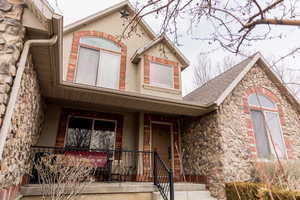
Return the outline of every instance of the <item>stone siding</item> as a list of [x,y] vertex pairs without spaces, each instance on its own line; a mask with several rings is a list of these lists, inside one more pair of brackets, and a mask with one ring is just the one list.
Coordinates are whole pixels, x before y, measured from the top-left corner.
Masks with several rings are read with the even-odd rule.
[[[223,161],[224,165],[224,169],[225,181],[234,181],[239,180],[243,181],[251,179],[251,161],[255,161],[257,158],[255,140],[255,135],[251,132],[252,122],[251,117],[246,110],[247,109],[245,105],[246,98],[244,98],[247,92],[253,90],[255,88],[258,93],[263,93],[270,94],[267,96],[273,96],[272,100],[277,104],[279,111],[281,126],[283,132],[284,140],[288,155],[289,160],[300,160],[300,115],[286,97],[282,94],[278,88],[268,77],[261,67],[257,65],[250,70],[250,71],[233,91],[226,99],[222,105],[220,111],[220,122],[219,124],[224,143],[223,142],[223,147],[225,154]],[[231,119],[229,124],[227,119]],[[274,101],[278,98],[278,102]]]
[[219,195],[219,191],[223,189],[223,185],[218,184],[224,180],[223,173],[223,167],[222,158],[223,154],[222,145],[222,138],[220,130],[219,132],[218,119],[218,112],[216,111],[199,118],[190,118],[184,120],[184,124],[182,128],[182,140],[183,162],[184,170],[185,174],[189,174],[198,176],[205,175],[207,178],[207,187],[211,190],[212,195],[216,196]]
[[25,30],[21,23],[21,18],[23,10],[22,6],[18,4],[9,4],[6,0],[1,0],[0,3],[0,126],[4,116],[9,95],[14,77],[16,73],[16,65],[18,61],[23,48]]
[[11,130],[7,138],[3,154],[3,159],[1,163],[0,183],[2,188],[6,188],[11,186],[20,184],[23,176],[28,171],[29,165],[28,161],[30,146],[36,143],[40,133],[44,117],[44,113],[43,109],[44,105],[42,99],[36,72],[30,58],[26,66],[22,79],[17,102],[12,119]]
[[212,194],[220,199],[225,199],[225,194],[223,188],[225,182],[236,181],[244,181],[251,180],[251,175],[253,167],[253,162],[257,161],[255,138],[252,127],[252,122],[249,110],[245,96],[255,88],[258,92],[267,94],[267,96],[273,96],[272,100],[276,98],[275,102],[279,111],[281,125],[283,132],[285,144],[289,160],[300,160],[300,115],[286,97],[282,94],[278,88],[268,77],[261,67],[256,64],[246,75],[233,91],[225,100],[215,113],[209,114],[196,120],[186,120],[187,125],[185,125],[183,136],[184,162],[184,166],[186,173],[199,173],[207,176],[209,189],[211,190]]

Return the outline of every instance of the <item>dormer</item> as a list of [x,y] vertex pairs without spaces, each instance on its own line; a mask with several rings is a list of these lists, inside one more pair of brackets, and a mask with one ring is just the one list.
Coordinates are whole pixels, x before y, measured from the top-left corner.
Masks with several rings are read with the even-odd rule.
[[164,34],[162,36],[153,41],[149,43],[145,46],[137,50],[131,59],[131,62],[137,65],[138,69],[138,76],[140,77],[139,81],[138,86],[140,93],[145,94],[152,95],[169,98],[182,99],[181,74],[181,70],[182,70],[189,65],[188,61],[174,45]]

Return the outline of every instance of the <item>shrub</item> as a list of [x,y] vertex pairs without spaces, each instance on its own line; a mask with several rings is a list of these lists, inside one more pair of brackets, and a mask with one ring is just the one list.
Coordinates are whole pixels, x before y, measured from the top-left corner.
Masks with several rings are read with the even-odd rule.
[[244,182],[234,182],[232,183],[226,183],[226,195],[228,200],[272,200],[270,193],[271,193],[274,200],[300,200],[300,192],[293,191],[287,190],[281,190],[273,186],[270,192],[265,184],[256,183]]
[[258,181],[259,182],[266,183],[277,186],[278,187],[282,189],[299,190],[300,190],[300,162],[298,161],[281,161],[280,164],[277,162],[258,162],[254,164],[254,168],[253,175],[254,179]]
[[[271,193],[274,200],[300,200],[300,192],[292,191],[288,190],[284,190],[272,189]],[[270,192],[266,189],[262,189],[259,195],[261,200],[272,200],[271,195],[270,197]]]
[[261,184],[244,182],[234,182],[232,183],[227,183],[225,188],[227,199],[232,200],[250,200],[248,199],[255,200],[259,200],[258,193],[259,195],[259,190],[263,187]]

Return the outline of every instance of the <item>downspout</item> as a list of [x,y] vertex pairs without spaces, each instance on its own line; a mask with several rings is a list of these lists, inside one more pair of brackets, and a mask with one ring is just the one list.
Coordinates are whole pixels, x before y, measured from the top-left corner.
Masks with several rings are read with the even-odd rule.
[[0,161],[2,160],[3,152],[5,144],[6,139],[8,135],[9,129],[10,131],[11,121],[12,117],[17,100],[22,78],[27,60],[28,54],[31,46],[53,46],[57,41],[57,37],[56,35],[49,39],[45,39],[29,40],[25,42],[23,51],[22,52],[20,59],[17,65],[18,66],[16,74],[9,99],[6,110],[2,125],[0,132]]

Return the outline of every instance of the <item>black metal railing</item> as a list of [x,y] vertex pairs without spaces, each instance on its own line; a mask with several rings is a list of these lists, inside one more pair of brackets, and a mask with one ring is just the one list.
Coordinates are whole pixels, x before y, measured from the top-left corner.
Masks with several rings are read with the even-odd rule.
[[[148,170],[143,170],[143,163],[145,159],[151,161],[153,153],[144,151],[134,151],[117,149],[113,150],[88,149],[66,148],[52,147],[32,146],[32,157],[34,164],[38,161],[43,157],[47,155],[52,155],[51,159],[56,159],[62,156],[67,155],[72,155],[77,157],[81,157],[92,161],[93,167],[93,177],[96,182],[149,182],[153,180],[152,169],[151,165]],[[32,172],[29,183],[34,184],[38,184],[40,179],[38,172],[33,164]]]
[[164,200],[174,200],[174,185],[173,174],[172,170],[168,168],[157,152],[153,152],[154,156],[153,162],[155,163],[153,165],[154,185],[156,185],[158,189]]
[[[164,200],[174,200],[174,183],[172,170],[168,168],[157,152],[115,149],[115,150],[88,149],[68,148],[53,147],[33,146],[31,155],[33,163],[40,163],[40,159],[50,157],[53,161],[61,159],[64,156],[74,156],[77,158],[83,158],[91,162],[88,164],[92,164],[93,170],[92,176],[93,176],[95,182],[153,182],[158,189]],[[34,184],[40,184],[41,179],[40,175],[35,167],[35,164],[33,164],[30,176],[29,183]]]

